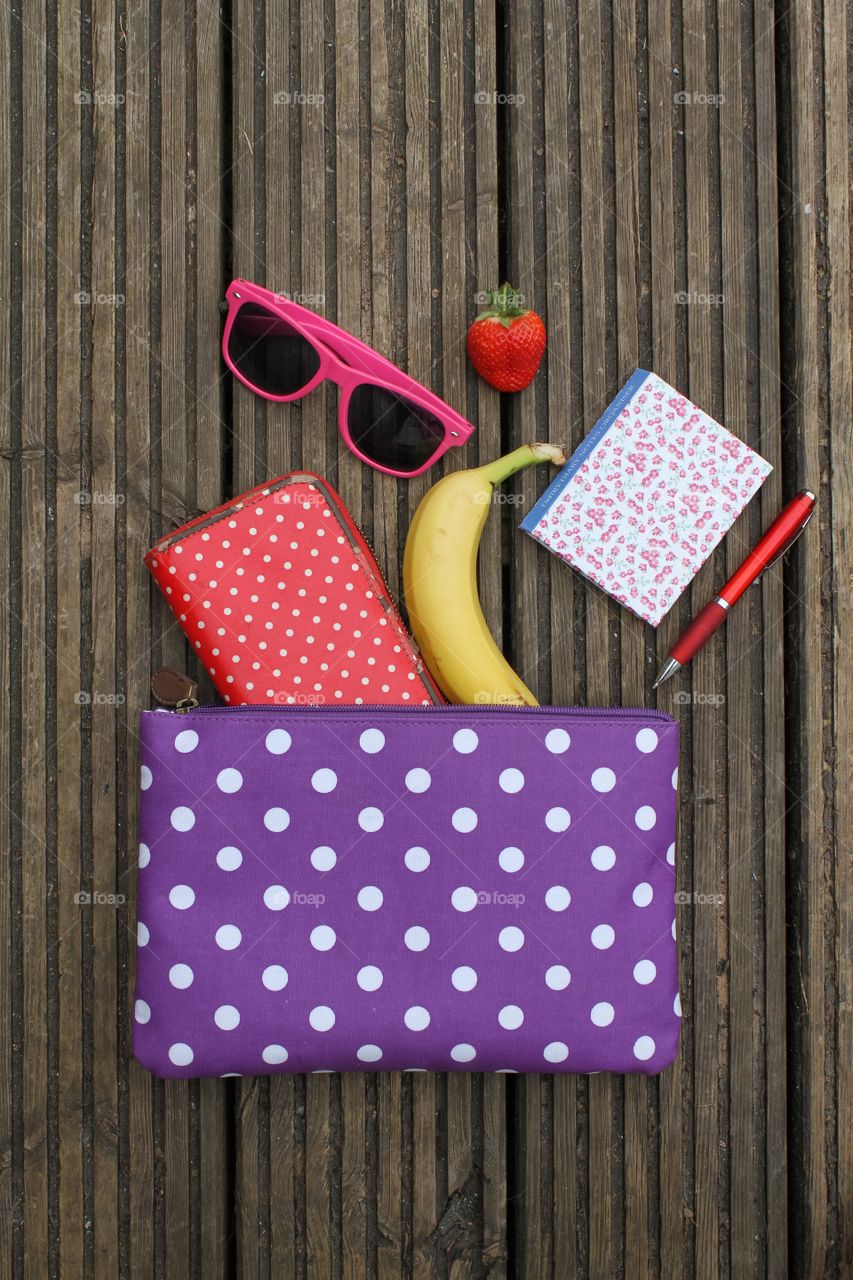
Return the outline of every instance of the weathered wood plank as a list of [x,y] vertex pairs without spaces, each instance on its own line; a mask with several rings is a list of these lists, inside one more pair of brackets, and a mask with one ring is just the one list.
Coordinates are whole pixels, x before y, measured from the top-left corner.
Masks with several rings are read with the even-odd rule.
[[[47,681],[54,658],[41,644],[52,602],[46,598],[47,508],[45,489],[45,437],[46,282],[48,253],[44,237],[46,217],[46,124],[43,109],[24,110],[16,125],[22,131],[21,182],[21,265],[20,364],[13,374],[20,382],[20,544],[14,564],[21,583],[14,602],[20,681],[13,694],[27,706],[15,745],[19,751],[21,786],[13,801],[17,830],[13,830],[12,849],[21,862],[20,967],[13,977],[21,990],[17,1100],[23,1122],[18,1157],[23,1165],[21,1261],[25,1275],[47,1275],[51,1249],[49,1226],[52,1166],[47,1121],[49,1085],[46,1014],[50,971],[46,943],[47,864],[51,855],[46,842],[46,791],[48,760],[44,742],[54,734],[47,720]],[[29,84],[41,95],[46,77],[46,13],[41,9],[22,23],[20,69],[25,96]]]
[[[158,411],[151,394],[155,373],[154,342],[151,326],[151,276],[157,262],[155,210],[151,190],[152,158],[151,77],[149,6],[143,2],[126,15],[122,42],[125,104],[124,161],[125,185],[121,195],[125,220],[124,310],[125,332],[125,465],[127,473],[125,595],[128,666],[125,685],[127,701],[126,738],[126,817],[129,892],[135,896],[122,949],[129,962],[129,979],[135,972],[132,953],[136,942],[135,880],[138,804],[136,711],[149,704],[148,674],[152,638],[147,575],[140,571],[142,556],[161,531],[159,476],[153,476],[149,455],[152,431],[158,431]],[[124,1267],[130,1277],[149,1276],[155,1267],[155,1208],[161,1187],[160,1164],[155,1141],[153,1100],[156,1084],[142,1068],[131,1062],[128,1071],[128,1101],[125,1133],[127,1194]],[[129,1013],[125,1034],[129,1036],[133,994],[130,988],[125,996]]]

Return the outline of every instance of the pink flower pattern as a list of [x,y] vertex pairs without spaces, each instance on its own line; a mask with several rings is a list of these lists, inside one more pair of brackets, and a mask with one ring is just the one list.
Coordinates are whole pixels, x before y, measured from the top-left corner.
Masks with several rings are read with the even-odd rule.
[[762,457],[652,373],[624,408],[532,531],[534,537],[622,604],[656,627],[773,469]]

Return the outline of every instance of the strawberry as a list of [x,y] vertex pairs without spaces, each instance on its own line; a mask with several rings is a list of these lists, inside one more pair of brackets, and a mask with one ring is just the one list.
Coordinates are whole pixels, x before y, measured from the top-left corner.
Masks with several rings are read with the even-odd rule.
[[487,291],[488,305],[476,318],[468,329],[466,346],[469,359],[482,378],[499,391],[519,391],[531,382],[539,366],[546,344],[546,331],[541,316],[521,305],[521,295],[506,282],[500,289]]

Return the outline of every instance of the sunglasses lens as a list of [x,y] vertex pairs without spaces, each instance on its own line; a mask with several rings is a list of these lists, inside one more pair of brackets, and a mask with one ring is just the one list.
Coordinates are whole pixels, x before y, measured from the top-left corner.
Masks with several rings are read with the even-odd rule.
[[247,381],[261,392],[273,396],[288,396],[296,394],[310,382],[320,367],[320,357],[314,346],[287,322],[261,306],[244,302],[235,316],[228,340],[228,354],[234,366]]
[[445,426],[438,417],[404,397],[372,384],[361,384],[353,390],[348,409],[348,426],[354,444],[366,458],[379,465],[401,473],[415,472],[428,462],[445,438]]

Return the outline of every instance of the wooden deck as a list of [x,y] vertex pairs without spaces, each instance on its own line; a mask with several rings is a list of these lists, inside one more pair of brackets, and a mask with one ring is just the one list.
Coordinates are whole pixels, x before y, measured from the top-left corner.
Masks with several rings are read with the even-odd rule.
[[[615,0],[611,6],[546,0],[222,0],[84,0],[5,5],[0,25],[2,172],[2,504],[8,531],[2,648],[4,759],[0,917],[0,1226],[4,1277],[502,1277],[848,1277],[853,1275],[851,733],[851,383],[847,28],[842,0],[776,6],[713,0]],[[398,483],[361,466],[339,446],[334,395],[317,392],[296,408],[270,407],[236,387],[219,360],[220,297],[238,273],[302,298],[402,363],[478,424],[469,463],[537,436],[574,445],[634,367],[655,368],[772,461],[774,473],[693,588],[702,602],[788,497],[805,484],[819,492],[819,516],[786,564],[769,573],[684,680],[679,889],[696,900],[679,908],[684,1035],[679,1063],[659,1078],[358,1075],[157,1083],[130,1059],[137,755],[135,721],[153,664],[189,662],[181,636],[142,566],[142,553],[162,531],[256,482],[301,465],[324,473],[339,487],[395,585],[407,523],[428,482]],[[691,608],[686,597],[656,635],[514,530],[518,506],[489,524],[481,564],[489,616],[511,659],[544,702],[651,704],[655,664]],[[524,394],[500,400],[467,367],[462,339],[480,290],[508,277],[548,321],[547,367]],[[543,480],[528,473],[515,487],[528,506]],[[119,896],[81,905],[79,892]],[[677,683],[657,700],[671,710]]]

